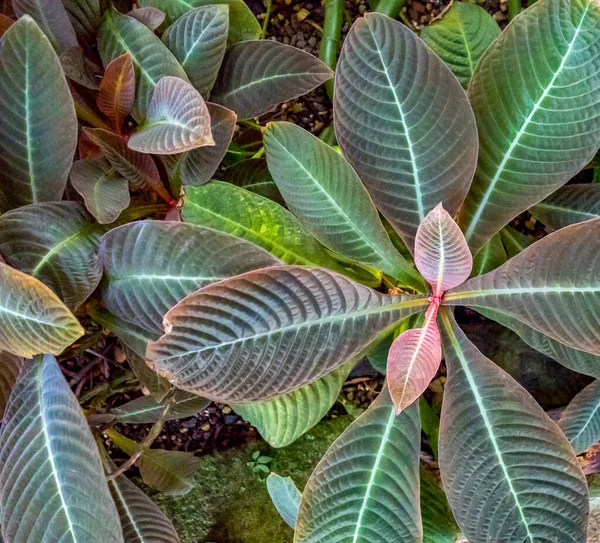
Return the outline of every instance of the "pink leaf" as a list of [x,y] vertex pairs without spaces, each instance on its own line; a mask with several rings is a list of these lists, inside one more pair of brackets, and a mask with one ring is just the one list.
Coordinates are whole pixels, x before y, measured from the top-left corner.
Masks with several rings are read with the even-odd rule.
[[427,312],[423,328],[418,328],[405,331],[395,339],[390,349],[387,362],[387,380],[389,389],[397,414],[398,414],[412,404],[425,390],[437,372],[442,356],[440,335],[436,323],[438,304],[433,302]]
[[415,263],[420,273],[433,286],[433,298],[439,300],[444,291],[461,284],[469,277],[473,264],[472,257],[465,239],[461,231],[450,215],[445,211],[440,202],[422,221],[417,232],[415,242]]

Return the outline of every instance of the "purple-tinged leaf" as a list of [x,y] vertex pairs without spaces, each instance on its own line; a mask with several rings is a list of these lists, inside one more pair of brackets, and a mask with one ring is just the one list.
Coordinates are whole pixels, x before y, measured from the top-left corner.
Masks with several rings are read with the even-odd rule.
[[98,29],[101,23],[102,13],[104,6],[104,0],[61,0],[64,6],[75,30],[78,34],[87,39],[95,38]]
[[544,224],[547,230],[556,230],[575,223],[600,217],[600,183],[569,185],[562,187],[541,202],[536,205],[530,210],[533,216]]
[[146,119],[131,136],[128,143],[129,148],[140,152],[166,155],[180,153],[201,147],[216,145],[211,133],[211,120],[207,106],[199,92],[187,82],[175,77],[164,77],[155,85],[153,97],[147,109]]
[[131,53],[127,52],[111,61],[106,68],[104,75],[100,84],[97,100],[97,105],[101,112],[105,114],[111,121],[116,131],[120,134],[124,120],[131,111],[134,103],[135,93],[135,74],[131,57]]
[[0,13],[0,37],[3,36],[14,23],[14,21],[8,17]]
[[126,14],[136,19],[141,22],[152,31],[154,31],[161,26],[165,19],[165,13],[162,11],[153,7],[143,7],[139,8],[135,7]]
[[66,76],[70,79],[89,89],[98,90],[98,82],[92,66],[86,57],[82,48],[77,45],[65,49],[60,55],[60,59],[61,65]]
[[12,354],[0,350],[0,421],[4,414],[5,408],[8,402],[11,391],[18,377],[23,365],[23,359]]
[[569,440],[574,449],[577,454],[582,454],[600,440],[600,380],[596,380],[589,385],[578,394],[574,398],[562,414],[558,424],[561,429]]
[[445,291],[461,284],[469,277],[473,265],[472,257],[463,235],[458,226],[442,205],[438,204],[425,218],[421,223],[418,228],[415,240],[415,264],[420,273],[431,285],[433,289],[433,297],[439,299]]

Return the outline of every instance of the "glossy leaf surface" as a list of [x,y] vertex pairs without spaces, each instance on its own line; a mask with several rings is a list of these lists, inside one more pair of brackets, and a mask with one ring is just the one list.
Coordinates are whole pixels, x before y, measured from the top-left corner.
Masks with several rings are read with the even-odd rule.
[[139,221],[113,229],[104,236],[100,248],[100,258],[104,266],[107,283],[102,293],[102,301],[106,308],[120,318],[138,325],[152,332],[161,333],[163,315],[179,301],[202,286],[258,268],[276,265],[281,262],[264,250],[244,240],[207,228],[172,221]]
[[600,218],[600,183],[576,184],[562,187],[531,209],[531,213],[549,229],[556,230],[575,223],[597,218]]
[[415,542],[423,541],[419,502],[419,446],[420,430],[418,406],[413,405],[397,417],[389,395],[385,389],[373,404],[336,440],[316,467],[304,490],[296,527],[295,543],[314,543],[326,541],[332,543],[368,541],[372,543]]
[[225,53],[229,24],[229,7],[225,4],[216,4],[194,9],[183,15],[166,30],[161,39],[178,60],[188,76],[191,83],[202,96],[206,97],[214,85]]
[[124,120],[131,112],[135,98],[135,73],[133,65],[131,53],[127,52],[122,55],[115,58],[108,63],[103,77],[101,81],[97,98],[97,104],[100,111],[106,115],[112,122],[115,129],[119,134]]
[[334,100],[334,119],[336,136],[344,155],[354,167],[382,213],[402,236],[411,249],[418,226],[428,212],[441,202],[452,216],[456,213],[468,189],[475,167],[477,155],[477,134],[474,117],[463,89],[449,69],[411,30],[401,23],[379,14],[368,14],[355,23],[345,40],[337,67]]
[[127,180],[123,177],[104,159],[93,160],[87,159],[76,161],[71,168],[70,179],[72,186],[84,199],[87,209],[99,223],[104,224],[111,223],[117,219],[122,211],[128,207],[130,203],[129,185]]
[[71,312],[48,287],[36,279],[0,262],[0,349],[21,356],[29,358],[37,354],[46,353],[58,354],[84,334],[84,330]]
[[479,161],[474,181],[458,221],[474,254],[494,234],[517,215],[550,194],[565,183],[593,157],[600,144],[600,73],[596,63],[600,50],[600,6],[592,0],[549,0],[538,4],[525,12],[492,44],[478,65],[469,88],[469,99],[475,113],[480,139]]
[[3,150],[0,154],[0,212],[31,203],[61,200],[65,188],[77,141],[77,121],[73,101],[58,58],[51,45],[35,22],[28,16],[23,16],[4,35],[0,44],[0,136]]
[[421,33],[422,39],[449,67],[465,89],[467,88],[477,64],[487,49],[500,34],[500,28],[492,16],[483,8],[475,4],[457,2],[452,4],[451,8],[443,14],[442,18],[425,27]]
[[415,270],[394,248],[379,218],[377,210],[357,174],[346,160],[328,145],[302,128],[290,123],[270,123],[263,135],[269,169],[289,209],[322,244],[346,257],[375,266],[387,273],[419,285],[421,280]]
[[597,380],[589,385],[574,398],[562,414],[558,424],[561,429],[569,440],[574,449],[576,454],[582,454],[598,441],[600,441],[600,381]]
[[597,257],[596,245],[600,242],[600,219],[569,226],[543,238],[492,272],[472,279],[445,294],[445,303],[500,311],[521,321],[530,327],[570,347],[600,356],[600,303],[600,261]]
[[290,477],[282,477],[272,472],[267,478],[266,482],[268,491],[272,501],[277,510],[287,524],[293,529],[296,523],[302,495]]
[[566,438],[525,389],[491,361],[481,354],[446,313],[442,313],[442,332],[445,358],[448,368],[440,430],[439,459],[442,478],[448,499],[461,530],[470,541],[554,541],[583,543],[586,539],[588,508],[588,492],[584,475]]
[[225,181],[271,200],[284,206],[285,203],[268,169],[266,160],[251,158],[236,163],[225,171],[224,178]]
[[217,401],[242,403],[269,400],[317,380],[365,350],[379,335],[400,319],[422,310],[428,302],[425,298],[383,295],[326,269],[295,266],[282,266],[248,273],[204,288],[189,296],[168,312],[164,319],[165,336],[149,345],[147,355],[149,365],[178,387]]
[[210,116],[206,105],[200,94],[188,83],[176,77],[164,77],[156,84],[152,98],[147,110],[146,120],[131,136],[128,143],[129,148],[145,153],[160,154],[174,154],[205,146],[214,146],[214,141],[211,134]]
[[240,119],[246,119],[266,113],[274,109],[277,105],[307,93],[333,77],[333,72],[323,63],[312,55],[299,49],[270,40],[254,40],[236,44],[226,54],[216,83],[211,93],[211,100],[234,111]]
[[3,490],[0,497],[2,512],[2,535],[6,540],[16,543],[36,541],[84,541],[92,543],[123,542],[118,514],[109,492],[96,445],[78,401],[70,389],[54,357],[47,354],[30,362],[16,383],[5,413],[5,419],[0,437],[0,484]]

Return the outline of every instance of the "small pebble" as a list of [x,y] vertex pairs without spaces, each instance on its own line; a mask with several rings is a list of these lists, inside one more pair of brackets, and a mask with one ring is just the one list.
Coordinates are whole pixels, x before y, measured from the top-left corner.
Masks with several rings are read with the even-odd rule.
[[225,415],[230,414],[232,411],[231,407],[226,405],[222,409],[222,413]]

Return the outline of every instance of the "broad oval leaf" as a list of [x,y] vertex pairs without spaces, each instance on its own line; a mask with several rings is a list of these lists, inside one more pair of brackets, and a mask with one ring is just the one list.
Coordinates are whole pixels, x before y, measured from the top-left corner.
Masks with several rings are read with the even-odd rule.
[[211,100],[235,111],[240,119],[246,119],[264,114],[274,109],[277,105],[307,93],[333,77],[333,72],[322,62],[312,55],[299,49],[270,40],[253,40],[234,45],[226,54],[216,83],[211,94]]
[[94,37],[101,23],[103,5],[101,0],[61,0],[68,14],[72,24],[77,33],[83,37],[88,38]]
[[469,541],[554,541],[583,543],[586,539],[589,499],[585,478],[574,453],[566,438],[525,389],[491,361],[481,354],[446,313],[442,311],[442,334],[448,373],[444,394],[439,441],[439,461],[444,488],[458,524]]
[[0,262],[0,350],[4,350],[19,356],[30,358],[36,354],[47,353],[59,354],[74,341],[84,334],[84,330],[75,317],[53,292],[40,281]]
[[0,42],[0,136],[3,150],[0,154],[0,212],[27,204],[48,201],[57,201],[62,198],[77,142],[77,120],[73,101],[59,60],[50,43],[35,22],[26,14],[8,30]]
[[420,499],[423,529],[423,543],[455,543],[459,542],[466,543],[466,540],[458,539],[459,529],[456,523],[444,492],[437,480],[439,477],[439,473],[436,477],[422,466],[420,470]]
[[345,40],[337,67],[334,100],[334,118],[336,137],[344,154],[365,184],[377,206],[411,249],[419,225],[429,211],[441,202],[452,216],[456,213],[466,194],[475,168],[477,156],[477,133],[474,117],[463,89],[452,73],[434,53],[406,26],[380,14],[368,14],[355,23]]
[[142,23],[132,17],[117,12],[114,8],[106,9],[98,37],[98,45],[100,54],[105,67],[114,59],[128,52],[130,52],[136,77],[136,97],[133,109],[132,115],[137,122],[143,122],[146,117],[146,111],[151,100],[155,85],[165,76],[173,76],[187,81],[187,76],[175,57],[153,32]]
[[149,7],[143,7],[139,8],[135,7],[127,13],[127,15],[136,19],[141,22],[152,31],[157,30],[165,20],[166,14],[157,8]]
[[108,310],[124,320],[138,325],[152,332],[162,333],[162,318],[167,311],[191,292],[211,283],[254,269],[276,265],[281,262],[266,251],[246,241],[212,229],[179,222],[163,221],[139,221],[113,229],[102,238],[100,253],[107,282],[102,292],[102,302]]
[[155,86],[153,95],[147,110],[146,119],[130,137],[128,143],[129,148],[145,153],[160,154],[174,154],[205,146],[214,146],[214,141],[211,134],[210,116],[206,105],[201,95],[188,83],[176,77],[164,77]]
[[547,196],[570,179],[594,156],[600,144],[600,72],[594,68],[600,51],[600,6],[594,0],[548,0],[531,7],[515,20],[490,47],[478,65],[469,88],[469,98],[475,114],[480,137],[480,149],[478,166],[474,181],[458,219],[473,253],[515,216]]
[[111,60],[106,67],[105,72],[100,84],[99,91],[96,102],[99,109],[103,113],[111,120],[116,131],[120,134],[123,123],[125,119],[130,113],[133,107],[135,96],[135,75],[131,53],[127,52]]
[[232,404],[233,409],[248,422],[257,429],[263,439],[273,447],[278,448],[284,447],[292,443],[319,422],[327,413],[337,400],[343,384],[356,362],[352,361],[327,375],[292,392],[269,401],[244,404]]
[[373,202],[356,173],[347,161],[328,145],[302,128],[290,123],[270,123],[264,134],[264,142],[269,170],[289,208],[312,234],[324,245],[346,257],[372,265],[419,288],[423,289],[422,280],[410,264],[397,252],[383,226]]
[[69,387],[54,357],[46,355],[30,362],[17,381],[7,407],[0,440],[0,469],[2,534],[5,540],[17,543],[36,541],[50,541],[123,542],[118,514],[107,485],[97,447],[79,403]]
[[286,205],[268,169],[266,160],[258,158],[251,158],[237,162],[225,171],[224,178],[225,181],[271,200],[282,205]]
[[167,25],[176,24],[176,20],[193,9],[199,7],[215,5],[227,5],[229,9],[229,31],[227,35],[227,44],[230,46],[242,41],[253,40],[260,38],[261,34],[261,27],[256,18],[252,12],[243,0],[139,0],[139,4],[143,6],[153,6],[165,12],[167,16]]
[[466,305],[470,307],[497,310],[521,321],[530,327],[570,347],[600,356],[600,265],[597,247],[600,237],[600,218],[566,227],[538,241],[492,272],[472,279],[445,294],[443,303],[451,305]]
[[333,272],[320,268],[282,266],[247,273],[204,288],[188,296],[167,313],[164,320],[165,335],[148,345],[147,358],[149,365],[179,388],[202,395],[215,401],[241,403],[270,400],[317,380],[365,350],[382,333],[402,318],[422,310],[428,303],[426,298],[383,295]]
[[295,543],[339,543],[368,541],[372,543],[417,543],[423,541],[419,502],[419,460],[420,430],[418,405],[413,405],[397,417],[389,393],[385,389],[377,399],[332,445],[316,467],[305,488],[296,525]]
[[206,97],[214,85],[225,53],[229,24],[229,8],[227,4],[217,4],[197,8],[190,11],[179,18],[162,36],[162,40],[179,61],[189,78],[191,83],[202,96]]
[[100,224],[108,224],[114,222],[123,210],[129,207],[130,202],[129,185],[127,180],[116,172],[115,168],[111,166],[109,162],[104,159],[93,160],[87,159],[76,161],[71,167],[70,180],[73,187],[84,199],[86,207],[89,211]]
[[389,390],[397,415],[418,399],[427,388],[437,372],[442,358],[441,341],[436,322],[438,304],[432,304],[426,314],[423,326],[404,331],[394,341],[390,347],[387,362],[386,374]]
[[589,385],[578,394],[574,398],[562,414],[558,424],[561,429],[564,433],[573,447],[576,454],[581,454],[588,450],[590,447],[600,440],[600,381],[596,380]]
[[23,360],[19,357],[3,351],[0,351],[0,419],[3,418],[4,412],[9,399],[10,394],[23,365]]
[[[116,420],[123,423],[143,424],[156,422],[160,417],[164,408],[164,404],[157,401],[152,395],[147,396],[143,396],[111,410],[112,414],[116,415]],[[170,407],[165,419],[167,421],[187,418],[197,414],[205,409],[211,402],[199,396],[177,390],[174,396],[174,402]]]
[[267,478],[266,483],[269,494],[275,507],[285,522],[293,529],[296,523],[302,495],[290,477],[282,477],[272,472]]
[[0,216],[0,252],[9,265],[41,281],[53,290],[69,309],[75,310],[88,298],[98,285],[102,276],[102,266],[96,253],[99,243],[101,231],[81,204],[74,202],[65,201],[29,205],[11,211]]
[[462,284],[469,276],[472,270],[473,260],[469,249],[461,230],[444,208],[440,204],[430,211],[418,228],[415,240],[415,264],[422,276],[429,282],[433,289],[433,297],[439,299],[446,290]]
[[206,103],[210,116],[211,130],[215,145],[198,148],[178,155],[166,155],[162,157],[164,163],[169,173],[169,179],[172,186],[180,185],[201,185],[210,180],[219,167],[225,155],[232,140],[236,126],[237,117],[233,111],[215,104]]
[[487,49],[501,33],[500,28],[492,16],[483,8],[475,4],[458,2],[452,4],[450,9],[443,14],[441,20],[433,22],[422,30],[421,35],[423,40],[448,66],[460,82],[464,88],[467,88],[477,64]]
[[595,182],[590,184],[575,184],[562,187],[530,210],[533,216],[544,224],[547,229],[557,230],[566,226],[591,219],[600,218],[600,184]]

